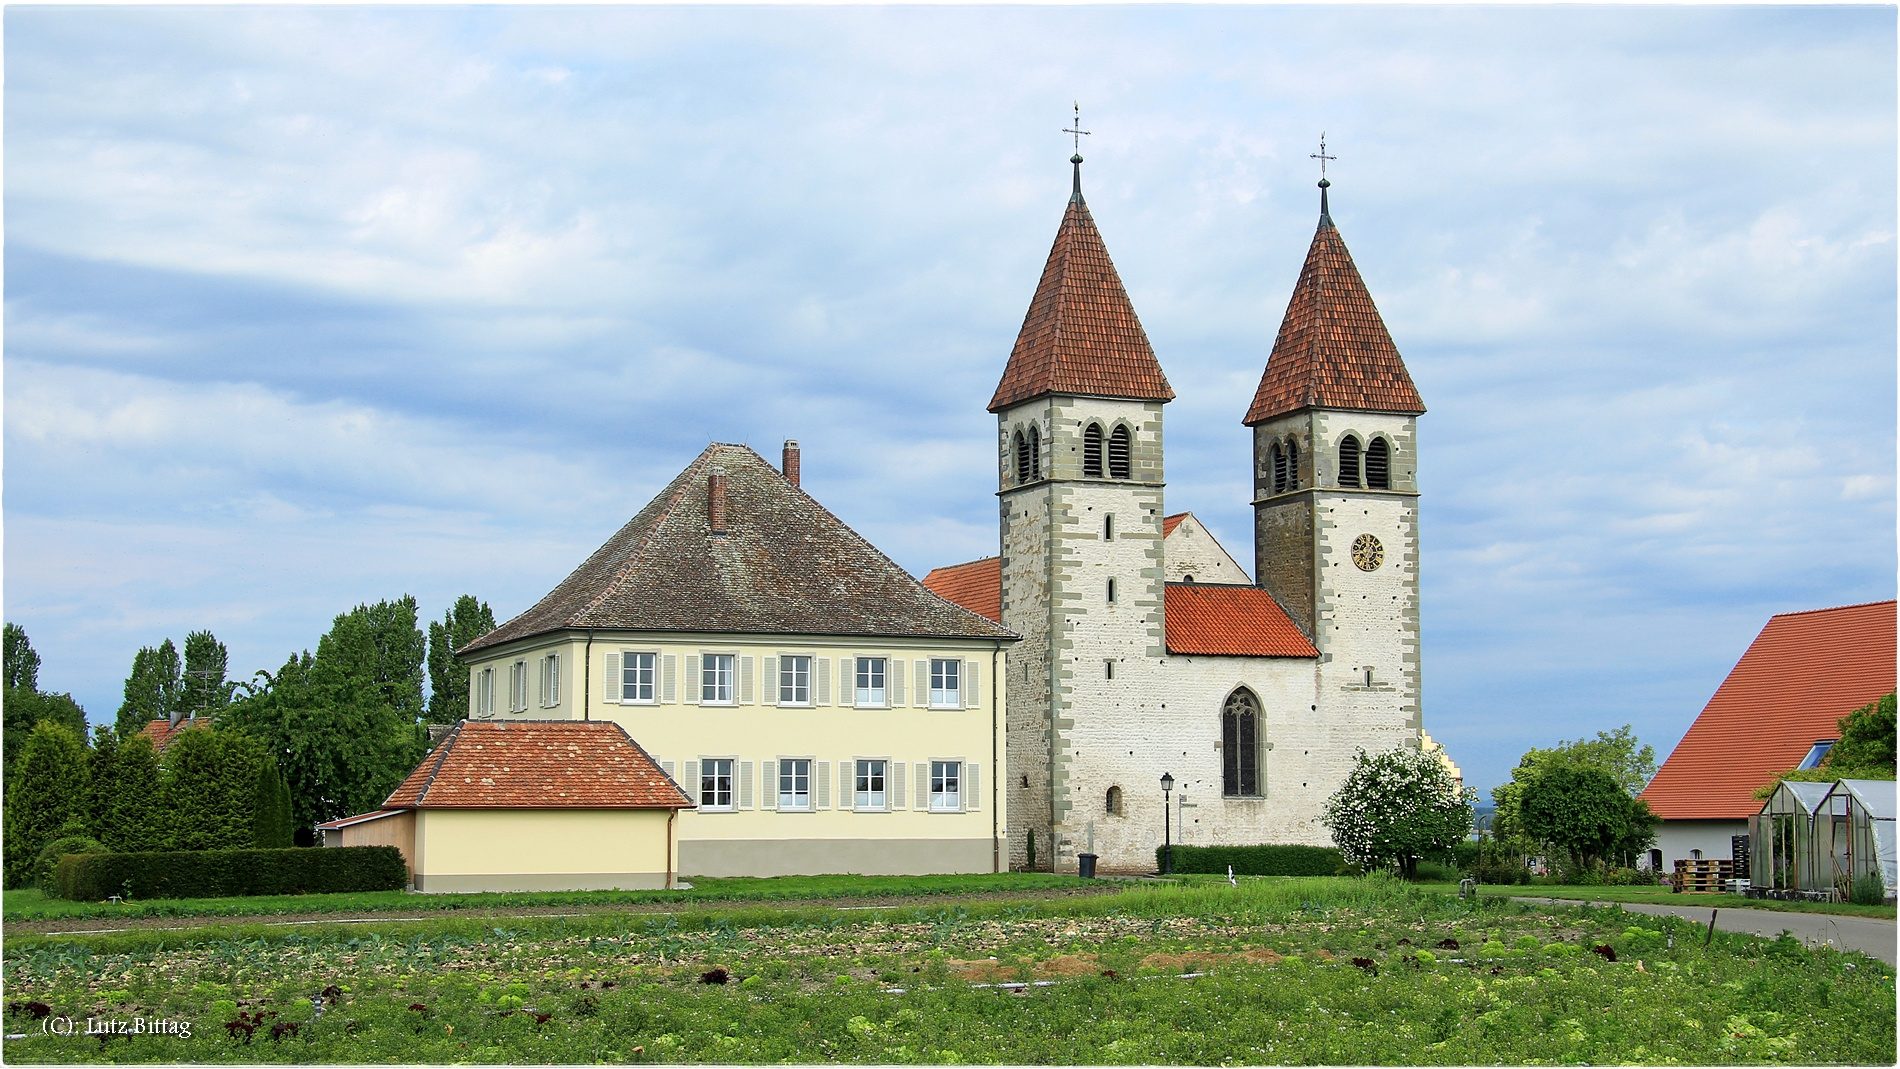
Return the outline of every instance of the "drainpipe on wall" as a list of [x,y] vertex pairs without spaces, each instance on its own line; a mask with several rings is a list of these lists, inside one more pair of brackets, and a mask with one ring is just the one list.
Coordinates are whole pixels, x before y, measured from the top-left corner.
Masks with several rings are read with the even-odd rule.
[[584,655],[584,672],[582,692],[583,698],[583,721],[591,720],[591,651],[594,635],[594,629],[589,628],[587,632],[586,651]]
[[674,889],[674,828],[678,813],[678,809],[669,809],[667,836],[667,865],[665,889]]
[[1000,816],[998,807],[1000,803],[999,785],[1005,772],[1000,764],[997,736],[998,730],[998,697],[997,692],[1001,679],[998,667],[1001,645],[1000,641],[994,641],[992,656],[992,680],[990,686],[992,713],[992,756],[990,777],[992,794],[990,808],[992,816],[992,837],[993,873],[1001,873],[1000,833],[999,822]]

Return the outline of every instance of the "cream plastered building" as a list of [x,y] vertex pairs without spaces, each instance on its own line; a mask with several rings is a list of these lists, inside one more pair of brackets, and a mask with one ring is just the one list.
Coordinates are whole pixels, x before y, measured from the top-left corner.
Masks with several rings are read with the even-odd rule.
[[687,876],[763,876],[809,873],[890,874],[999,871],[1006,862],[1006,658],[1014,633],[927,590],[800,489],[797,443],[788,443],[780,470],[743,445],[713,444],[627,525],[539,604],[460,651],[471,673],[471,721],[552,720],[611,721],[625,729],[695,801],[678,819],[677,870]]
[[995,415],[1000,556],[933,571],[926,584],[1024,636],[1007,669],[1010,863],[1038,868],[1074,872],[1078,854],[1092,850],[1107,871],[1147,871],[1165,839],[1193,844],[1330,844],[1319,814],[1353,766],[1356,752],[1423,746],[1419,630],[1416,418],[1425,408],[1330,217],[1323,184],[1320,222],[1252,404],[1239,416],[1255,435],[1247,455],[1255,516],[1253,576],[1192,516],[1165,512],[1164,409],[1174,396],[1081,195],[1079,155],[1072,196],[1013,352],[988,408]]

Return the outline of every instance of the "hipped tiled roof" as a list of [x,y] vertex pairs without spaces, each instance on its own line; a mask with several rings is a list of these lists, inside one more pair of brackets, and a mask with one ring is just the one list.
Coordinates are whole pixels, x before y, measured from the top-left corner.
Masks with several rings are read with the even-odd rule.
[[[566,627],[736,633],[863,635],[867,636],[1016,638],[1008,629],[939,598],[746,446],[714,443],[605,544],[536,605],[463,648],[462,654]],[[712,533],[708,516],[708,477],[715,465],[724,469],[727,503],[726,533]]]
[[939,596],[993,621],[1001,623],[1001,580],[1000,557],[990,557],[961,564],[932,569],[923,580],[925,586]]
[[495,722],[465,720],[421,763],[389,797],[382,808],[676,809],[693,807],[694,803],[617,723],[606,721],[529,721]]
[[1270,657],[1316,657],[1318,652],[1267,590],[1251,586],[1186,583],[1168,583],[1164,597],[1166,647],[1170,654]]
[[1049,393],[1168,402],[1175,396],[1157,360],[1079,190],[1078,186],[1068,205],[1036,291],[1001,381],[988,407],[991,412]]
[[1896,689],[1896,601],[1874,603],[1772,616],[1641,795],[1663,819],[1741,819],[1762,809],[1752,792],[1798,764],[1816,741],[1838,739],[1838,719]]
[[1413,414],[1421,414],[1425,408],[1382,319],[1330,216],[1323,213],[1255,396],[1243,423],[1250,425],[1308,407]]

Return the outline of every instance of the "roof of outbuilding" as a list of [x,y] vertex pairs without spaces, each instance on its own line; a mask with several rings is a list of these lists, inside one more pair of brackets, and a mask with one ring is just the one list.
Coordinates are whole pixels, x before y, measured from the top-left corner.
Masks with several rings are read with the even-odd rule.
[[382,808],[672,809],[691,808],[696,804],[616,722],[604,721],[464,721],[391,794]]
[[939,596],[993,621],[1001,622],[1001,580],[1000,557],[991,557],[965,563],[935,568],[923,580],[925,586]]
[[1259,587],[1194,583],[1168,583],[1164,595],[1166,649],[1170,654],[1301,658],[1318,656],[1318,652],[1269,592]]
[[1331,217],[1323,213],[1245,422],[1248,426],[1308,407],[1413,414],[1424,413],[1424,404]]
[[1896,689],[1896,601],[1864,604],[1772,616],[1640,796],[1664,819],[1741,819],[1762,809],[1752,792],[1798,764],[1816,742],[1838,738],[1838,719]]
[[1079,190],[1079,177],[1003,376],[987,409],[992,412],[1042,395],[1063,394],[1165,402],[1176,396],[1158,362]]
[[[745,445],[715,443],[539,603],[458,651],[465,654],[510,641],[567,628],[898,637],[965,637],[1015,639],[1013,632],[935,595]],[[724,469],[728,527],[723,534],[712,533],[708,516],[708,476],[715,465]]]

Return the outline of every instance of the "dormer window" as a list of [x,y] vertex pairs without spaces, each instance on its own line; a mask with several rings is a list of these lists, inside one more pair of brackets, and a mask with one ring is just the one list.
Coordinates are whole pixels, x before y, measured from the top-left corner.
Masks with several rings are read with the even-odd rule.
[[1368,448],[1364,460],[1365,486],[1370,489],[1390,489],[1389,480],[1390,459],[1388,442],[1383,437],[1373,439]]
[[1837,740],[1816,741],[1797,767],[1804,770],[1818,768]]
[[1092,423],[1085,429],[1083,452],[1083,476],[1089,478],[1102,478],[1104,474],[1103,462],[1104,444],[1104,432],[1099,424]]
[[1109,441],[1108,456],[1109,478],[1124,480],[1131,478],[1130,456],[1131,452],[1131,433],[1125,425],[1116,427]]
[[1343,487],[1352,487],[1356,488],[1361,486],[1361,448],[1359,439],[1349,434],[1341,442],[1339,448],[1339,485]]

